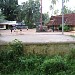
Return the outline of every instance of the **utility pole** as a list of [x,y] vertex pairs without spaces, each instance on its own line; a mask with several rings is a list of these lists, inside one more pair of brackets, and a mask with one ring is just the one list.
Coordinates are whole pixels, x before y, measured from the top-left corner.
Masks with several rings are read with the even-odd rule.
[[42,27],[42,0],[41,1],[41,16],[40,21]]
[[64,0],[62,0],[62,36],[64,33]]

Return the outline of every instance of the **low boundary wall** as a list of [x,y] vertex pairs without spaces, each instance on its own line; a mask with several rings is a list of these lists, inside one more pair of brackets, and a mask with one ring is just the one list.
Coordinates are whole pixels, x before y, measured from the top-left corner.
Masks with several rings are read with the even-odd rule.
[[[68,42],[66,43],[23,43],[24,48],[24,52],[28,54],[29,53],[42,54],[50,54],[48,55],[56,54],[60,54],[64,53],[62,54],[70,52],[70,50],[75,49],[75,43],[73,42]],[[7,48],[9,46],[6,44],[2,45],[0,45],[0,50],[3,50]]]

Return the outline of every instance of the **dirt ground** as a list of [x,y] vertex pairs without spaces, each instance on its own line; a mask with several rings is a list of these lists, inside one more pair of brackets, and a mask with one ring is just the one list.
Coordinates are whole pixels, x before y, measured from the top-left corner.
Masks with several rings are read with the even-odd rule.
[[0,35],[1,33],[0,38],[1,41],[0,42],[2,45],[2,41],[3,43],[6,42],[10,42],[15,39],[17,39],[23,42],[28,43],[44,43],[57,42],[75,42],[75,38],[67,35],[75,35],[75,31],[68,32],[64,32],[64,35],[62,35],[62,32],[36,32],[36,29],[27,29],[29,30],[23,29],[22,31],[18,30],[13,31],[15,30],[13,30],[11,33],[11,30],[0,30]]
[[[0,30],[0,35],[19,35],[32,34],[62,34],[62,32],[36,32],[36,29],[27,29],[29,30],[25,29],[21,29],[23,30],[21,31],[17,29],[18,30],[13,30],[11,33],[11,30]],[[75,31],[71,31],[69,32],[64,32],[64,35],[75,35]]]
[[12,33],[11,30],[0,30],[0,34],[3,35],[15,35],[24,34],[28,34],[33,33],[31,34],[36,33],[36,29],[27,29],[29,30],[25,29],[21,29],[23,30],[21,32],[18,28],[17,30],[12,30]]

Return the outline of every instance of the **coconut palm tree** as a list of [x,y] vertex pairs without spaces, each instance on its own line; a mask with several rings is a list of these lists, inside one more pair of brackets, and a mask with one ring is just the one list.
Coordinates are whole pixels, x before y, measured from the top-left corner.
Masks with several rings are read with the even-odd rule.
[[50,10],[52,10],[52,16],[54,13],[54,6],[57,4],[55,3],[59,0],[51,0]]
[[[54,7],[59,0],[50,0],[51,3],[50,8],[51,12],[52,10],[52,16],[54,13]],[[68,2],[70,0],[64,0],[64,3]]]

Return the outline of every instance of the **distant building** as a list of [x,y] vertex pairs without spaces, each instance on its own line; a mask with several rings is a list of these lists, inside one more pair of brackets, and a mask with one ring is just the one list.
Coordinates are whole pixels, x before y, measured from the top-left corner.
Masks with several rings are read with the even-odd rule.
[[[62,23],[62,15],[58,15],[56,16],[51,16],[50,21],[46,24],[48,28],[54,28],[54,30],[59,30],[59,27]],[[69,26],[71,30],[75,30],[75,13],[70,13],[72,14],[65,14],[64,17],[64,23]]]
[[7,21],[0,23],[0,29],[9,29],[13,28],[14,30],[14,28],[21,29],[25,28],[25,24],[21,22],[11,21]]
[[9,29],[16,25],[16,21],[7,21],[0,23],[0,29]]

